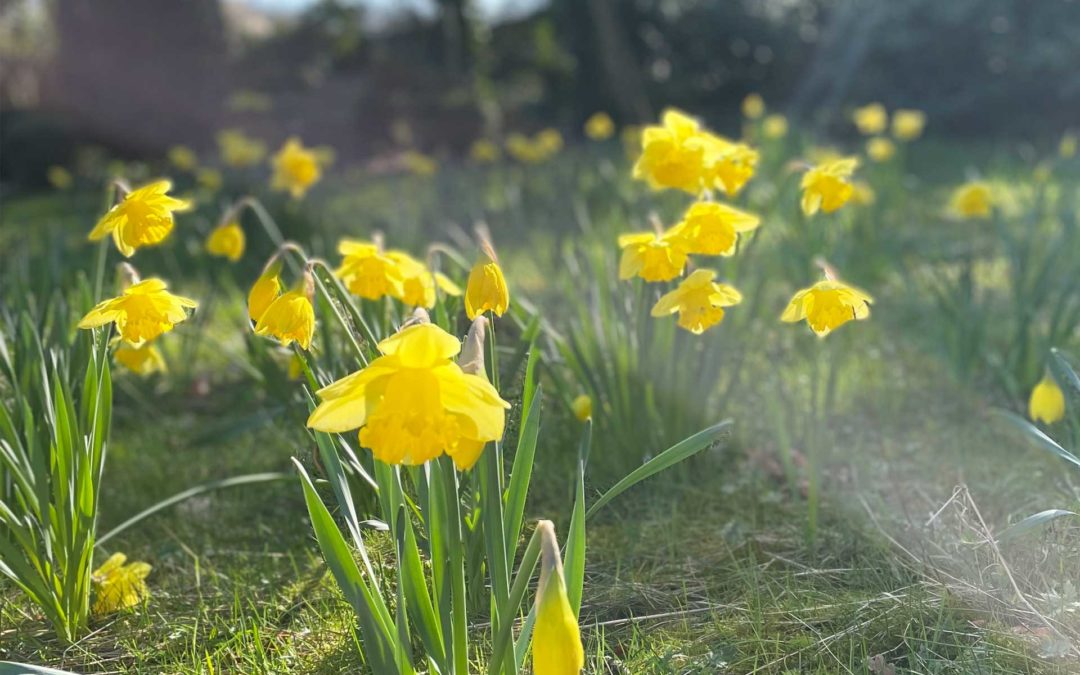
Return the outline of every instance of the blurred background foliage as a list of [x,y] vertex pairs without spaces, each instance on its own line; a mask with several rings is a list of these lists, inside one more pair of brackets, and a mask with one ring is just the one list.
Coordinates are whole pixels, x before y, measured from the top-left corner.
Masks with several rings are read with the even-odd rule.
[[927,111],[931,135],[1010,138],[1056,135],[1075,120],[1080,99],[1080,3],[1070,0],[601,0],[199,0],[159,4],[135,0],[0,0],[0,178],[6,188],[44,185],[48,166],[72,164],[77,144],[94,144],[127,158],[155,156],[177,142],[208,151],[218,130],[238,126],[274,144],[291,133],[317,144],[331,144],[344,163],[371,162],[394,150],[409,146],[444,157],[463,155],[474,138],[553,126],[575,133],[593,111],[607,110],[621,126],[651,120],[665,104],[691,109],[719,128],[735,124],[739,102],[749,91],[761,92],[773,108],[806,125],[840,131],[851,107],[872,100]]

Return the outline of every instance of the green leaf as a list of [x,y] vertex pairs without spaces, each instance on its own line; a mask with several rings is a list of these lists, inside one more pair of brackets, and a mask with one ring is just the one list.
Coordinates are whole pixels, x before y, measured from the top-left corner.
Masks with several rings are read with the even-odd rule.
[[728,435],[733,424],[732,420],[725,420],[685,439],[656,456],[621,480],[601,496],[586,512],[586,518],[590,517],[620,494],[648,478],[685,460]]
[[1024,433],[1027,439],[1033,442],[1036,446],[1044,449],[1080,468],[1080,458],[1064,448],[1027,420],[1010,411],[1002,410],[994,410],[993,414],[1009,423]]
[[505,527],[505,535],[508,546],[515,548],[522,529],[525,509],[534,463],[538,439],[542,398],[541,387],[537,386],[536,394],[532,398],[520,430],[507,495]]
[[580,615],[585,570],[586,536],[585,472],[591,447],[592,429],[592,420],[587,420],[580,444],[578,460],[578,468],[575,484],[575,498],[564,558],[564,566],[569,602],[576,616]]
[[1029,516],[1007,528],[997,539],[998,543],[1014,538],[1062,517],[1080,517],[1080,514],[1070,511],[1058,509],[1050,509]]

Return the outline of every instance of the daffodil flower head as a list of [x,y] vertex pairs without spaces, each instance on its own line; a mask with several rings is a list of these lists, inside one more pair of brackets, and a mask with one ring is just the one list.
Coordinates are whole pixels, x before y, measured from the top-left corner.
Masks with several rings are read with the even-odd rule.
[[871,138],[867,143],[866,148],[867,156],[875,162],[882,163],[887,161],[895,155],[896,147],[891,140],[886,137],[880,136]]
[[654,189],[671,188],[680,189],[695,195],[701,192],[704,179],[706,144],[699,121],[676,109],[668,109],[663,113],[661,126],[647,126],[642,133],[642,150],[633,168],[633,178],[647,181]]
[[532,665],[534,675],[578,675],[584,666],[584,654],[577,617],[569,602],[561,557],[553,523],[547,520],[540,520],[537,525],[541,548],[541,571],[536,597],[536,618],[532,641]]
[[66,190],[71,188],[74,182],[72,174],[65,168],[61,166],[51,166],[47,169],[46,176],[49,182],[53,187],[59,190]]
[[831,331],[852,320],[863,320],[869,317],[872,298],[864,291],[834,279],[827,278],[808,288],[800,290],[794,295],[781,317],[782,322],[797,322],[805,319],[813,331],[820,337],[828,335]]
[[461,350],[461,342],[439,327],[419,320],[378,344],[381,355],[363,369],[337,381],[317,392],[321,402],[308,419],[308,427],[335,434],[359,428],[359,443],[371,450],[376,459],[389,464],[420,465],[445,453],[451,456],[460,470],[470,469],[486,443],[502,438],[507,404],[483,376],[464,372],[453,359]]
[[584,130],[587,137],[596,141],[601,141],[609,139],[614,135],[615,129],[615,125],[610,115],[604,112],[596,112],[587,119],[584,126]]
[[729,256],[734,255],[739,234],[756,229],[760,224],[760,217],[722,203],[701,201],[694,203],[686,212],[679,226],[682,237],[687,245],[687,252],[691,254]]
[[339,241],[338,252],[344,257],[336,273],[352,294],[373,301],[386,296],[401,298],[404,292],[403,285],[404,281],[401,267],[398,261],[383,252],[379,243],[347,239]]
[[245,236],[242,228],[237,221],[230,221],[217,226],[209,235],[205,244],[206,251],[211,255],[222,257],[236,263],[242,256],[245,249]]
[[482,138],[474,141],[470,148],[470,158],[477,163],[491,163],[496,161],[500,158],[501,152],[498,145],[491,140]]
[[853,192],[851,177],[858,165],[857,158],[847,157],[820,164],[809,169],[803,176],[801,183],[802,194],[801,205],[803,213],[809,217],[820,210],[830,214],[839,209],[851,199]]
[[230,129],[221,132],[216,136],[222,160],[227,166],[240,169],[253,166],[261,162],[267,153],[266,145],[263,141],[249,137],[240,130]]
[[103,615],[136,606],[150,595],[145,580],[152,568],[146,562],[135,562],[125,565],[127,558],[123,553],[116,553],[111,556],[97,569],[92,572],[91,579],[94,592],[94,599],[91,610],[96,615]]
[[883,133],[888,128],[888,114],[884,106],[879,103],[872,103],[856,109],[853,114],[853,118],[856,126],[861,134],[870,136]]
[[625,280],[637,276],[648,282],[668,281],[681,275],[685,267],[689,251],[689,245],[685,237],[685,230],[680,224],[661,233],[647,232],[622,235],[618,238],[618,244],[622,251],[619,272],[620,279]]
[[907,109],[899,109],[894,112],[892,123],[892,131],[893,135],[897,140],[904,141],[911,141],[916,139],[922,135],[926,122],[926,115],[922,111]]
[[992,214],[994,202],[992,190],[987,183],[980,181],[971,181],[957,188],[951,196],[948,209],[951,214],[962,219],[982,219],[989,218]]
[[195,308],[197,304],[194,300],[169,293],[165,282],[157,278],[150,278],[132,285],[124,290],[120,296],[101,302],[88,312],[77,325],[81,329],[90,329],[114,322],[122,339],[137,348],[170,330],[177,324],[188,318],[187,309]]
[[282,289],[280,275],[282,264],[280,260],[275,258],[264,270],[253,285],[248,296],[248,311],[251,321],[258,322],[269,306],[280,296]]
[[408,150],[401,155],[402,163],[407,170],[414,175],[422,177],[427,177],[436,174],[438,170],[438,164],[434,158],[414,150]]
[[168,159],[175,167],[181,171],[189,172],[194,170],[198,164],[198,159],[196,154],[191,148],[181,145],[176,145],[169,149],[168,154]]
[[703,161],[703,181],[705,186],[722,190],[730,197],[734,197],[754,174],[759,158],[757,151],[743,143],[737,143],[718,135],[703,132],[701,137],[706,149]]
[[295,199],[303,197],[311,186],[321,178],[322,172],[318,157],[314,151],[304,147],[299,139],[291,136],[272,159],[273,173],[271,184],[272,189],[286,191]]
[[759,93],[750,93],[742,101],[741,107],[744,117],[754,120],[761,118],[764,115],[766,108],[764,100]]
[[572,401],[571,407],[575,416],[579,421],[584,422],[591,418],[593,413],[593,406],[592,399],[586,394],[581,394]]
[[196,182],[203,188],[211,192],[215,192],[221,189],[224,183],[224,179],[220,170],[212,167],[205,167],[198,170],[196,174]]
[[295,341],[305,350],[310,349],[315,327],[314,309],[306,283],[300,287],[287,292],[274,299],[261,315],[255,325],[255,334],[263,336],[273,337],[286,347]]
[[786,136],[788,132],[788,120],[783,114],[770,114],[764,120],[762,124],[762,131],[765,138],[771,139],[775,140]]
[[182,212],[191,208],[191,202],[167,195],[172,186],[169,180],[159,180],[129,192],[100,219],[87,238],[94,242],[111,234],[118,250],[126,257],[131,257],[137,249],[158,244],[165,240],[174,227],[174,212]]
[[131,372],[144,377],[160,372],[167,372],[167,367],[163,355],[156,345],[148,343],[138,347],[133,347],[126,343],[121,342],[114,353],[115,360]]
[[868,206],[873,204],[876,200],[876,194],[872,187],[865,181],[854,181],[852,185],[853,190],[850,202],[859,206]]
[[664,317],[675,313],[679,314],[678,325],[696,335],[721,322],[725,314],[724,308],[740,303],[743,297],[736,289],[728,285],[715,282],[716,271],[708,269],[698,269],[681,282],[677,288],[662,296],[654,306],[650,314],[654,317]]
[[470,272],[465,291],[465,307],[467,316],[472,320],[486,311],[490,311],[497,316],[502,316],[510,306],[510,297],[508,287],[502,270],[495,258],[493,252],[489,248],[484,258],[477,262]]
[[564,141],[562,135],[557,129],[551,128],[547,128],[540,131],[537,135],[535,141],[536,146],[540,149],[543,159],[548,159],[561,151],[564,146]]
[[1047,425],[1055,423],[1064,418],[1065,412],[1065,400],[1063,392],[1054,379],[1047,373],[1033,389],[1029,401],[1029,417],[1034,421],[1040,421]]
[[384,255],[396,264],[401,281],[399,294],[395,296],[407,305],[429,309],[434,308],[436,301],[436,283],[435,276],[425,264],[402,251],[389,251]]

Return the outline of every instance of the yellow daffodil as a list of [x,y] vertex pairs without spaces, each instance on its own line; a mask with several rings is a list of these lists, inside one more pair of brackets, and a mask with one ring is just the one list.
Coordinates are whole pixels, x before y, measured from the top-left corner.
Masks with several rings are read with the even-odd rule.
[[86,314],[78,324],[80,329],[90,329],[114,322],[121,338],[136,348],[170,330],[177,324],[188,318],[187,309],[196,307],[197,303],[193,300],[168,293],[165,282],[155,277],[134,284],[124,290],[121,296],[101,302]]
[[1034,421],[1039,421],[1049,425],[1057,422],[1064,418],[1065,412],[1065,399],[1062,391],[1055,381],[1049,374],[1045,374],[1041,381],[1033,388],[1029,402],[1029,416]]
[[892,123],[892,132],[894,137],[901,141],[911,141],[916,139],[922,135],[926,122],[926,115],[922,111],[916,110],[901,109],[894,112]]
[[246,89],[242,89],[234,92],[230,95],[226,103],[226,107],[230,110],[236,112],[243,112],[262,113],[267,112],[273,108],[273,101],[270,96],[254,90]]
[[686,264],[689,251],[689,246],[683,235],[683,228],[676,226],[662,233],[645,232],[622,235],[618,238],[618,244],[622,251],[619,271],[620,279],[629,279],[636,275],[648,282],[668,281],[681,275]]
[[497,262],[489,258],[478,261],[471,270],[465,290],[465,305],[466,313],[470,320],[474,319],[486,311],[491,311],[497,316],[501,316],[508,310],[510,303],[509,290],[501,268]]
[[702,189],[706,142],[702,136],[700,124],[693,118],[678,110],[668,109],[662,114],[662,126],[647,126],[642,133],[642,151],[633,168],[633,177],[647,181],[654,188],[675,188],[697,195]]
[[271,184],[272,189],[289,192],[294,199],[302,198],[310,187],[320,179],[322,173],[317,156],[312,150],[304,147],[299,139],[291,136],[272,159],[273,173]]
[[533,146],[532,142],[523,134],[514,132],[510,134],[506,140],[506,148],[511,157],[518,161],[526,163],[532,163],[540,161],[540,153]]
[[679,314],[678,325],[696,335],[721,322],[725,313],[723,308],[737,304],[742,300],[741,294],[734,288],[728,285],[715,282],[716,271],[708,269],[698,269],[681,282],[676,289],[662,296],[651,310],[652,317],[664,317],[675,313]]
[[879,103],[872,103],[865,106],[857,108],[852,115],[856,126],[861,134],[870,136],[884,133],[888,126],[888,114],[884,106]]
[[729,256],[734,254],[739,234],[756,229],[760,224],[760,218],[728,205],[716,202],[696,202],[688,209],[679,225],[677,233],[686,242],[688,254]]
[[171,181],[161,180],[143,186],[128,193],[101,218],[89,235],[90,241],[97,241],[111,234],[118,250],[126,257],[132,256],[138,248],[154,245],[163,241],[174,228],[174,212],[181,212],[191,208],[191,202],[171,197],[167,193],[171,188]]
[[396,264],[401,280],[401,292],[398,298],[406,305],[430,309],[436,305],[436,291],[437,283],[434,275],[427,266],[403,251],[388,251],[385,255]]
[[760,118],[764,115],[766,108],[764,100],[758,93],[751,93],[744,98],[741,105],[742,114],[749,119],[755,120]]
[[801,206],[804,215],[811,216],[821,210],[828,214],[838,210],[851,198],[853,191],[851,177],[858,164],[857,158],[847,157],[815,166],[805,173],[801,182],[802,195]]
[[268,308],[281,294],[282,288],[280,277],[281,261],[276,261],[266,268],[249,291],[248,300],[248,311],[251,321],[258,322]]
[[564,145],[564,141],[562,135],[557,129],[551,128],[547,128],[538,133],[535,140],[536,145],[541,149],[545,159],[549,158],[561,151]]
[[46,176],[51,186],[58,190],[66,190],[71,188],[74,182],[72,174],[65,168],[61,166],[49,166]]
[[474,141],[470,148],[470,156],[473,161],[477,163],[491,163],[496,161],[500,158],[501,152],[497,144],[488,139],[479,139]]
[[587,394],[581,394],[572,401],[571,407],[575,416],[579,421],[584,422],[592,417],[592,413],[593,409],[592,400]]
[[788,122],[786,116],[779,114],[770,114],[763,121],[762,131],[765,138],[774,140],[785,137],[788,132]]
[[464,372],[453,359],[461,350],[461,341],[437,326],[424,322],[406,327],[378,344],[381,355],[363,369],[337,381],[317,392],[321,402],[308,419],[307,426],[324,432],[339,433],[359,428],[359,443],[371,450],[377,460],[390,464],[420,465],[445,453],[451,456],[461,471],[471,468],[486,443],[502,438],[508,404],[483,376]]
[[894,156],[896,151],[896,147],[891,140],[886,137],[881,136],[872,138],[867,142],[866,147],[867,156],[875,162],[881,163],[886,162]]
[[615,125],[610,115],[604,112],[596,112],[586,120],[584,130],[587,137],[596,141],[601,141],[609,139],[614,135],[615,129]]
[[781,317],[782,322],[796,322],[806,319],[812,330],[819,336],[823,337],[850,320],[862,320],[869,317],[872,298],[863,291],[835,279],[826,279],[816,283],[812,287],[800,290],[794,295]]
[[990,187],[987,183],[979,181],[971,181],[954,190],[949,203],[949,211],[955,216],[965,219],[977,219],[988,218],[992,215],[993,201],[993,195]]
[[542,519],[537,525],[541,547],[541,571],[536,597],[535,625],[531,643],[533,675],[579,675],[584,665],[584,653],[577,618],[569,602],[561,557],[553,523]]
[[151,566],[144,562],[135,562],[125,565],[127,558],[123,553],[114,553],[97,570],[93,571],[91,577],[94,593],[92,612],[96,615],[104,615],[132,607],[140,603],[150,595],[145,580],[151,570]]
[[348,239],[344,239],[339,242],[338,251],[344,258],[336,273],[351,293],[365,299],[376,300],[387,295],[399,298],[403,296],[403,278],[398,262],[381,251],[380,247],[374,243]]
[[315,327],[314,308],[305,290],[297,289],[285,293],[274,299],[257,320],[255,330],[256,335],[273,337],[279,341],[284,347],[295,341],[305,350],[309,350]]
[[205,243],[205,248],[208,253],[215,256],[224,257],[233,262],[238,261],[242,256],[245,249],[245,236],[242,228],[235,220],[218,226],[209,234]]
[[459,285],[446,275],[440,272],[435,272],[434,277],[436,285],[441,291],[447,295],[455,297],[462,296],[464,292]]
[[178,145],[170,148],[167,154],[168,158],[172,165],[181,171],[189,172],[194,170],[198,164],[197,154],[191,148],[182,145]]
[[167,367],[163,355],[154,344],[144,344],[139,347],[134,347],[122,342],[114,354],[116,361],[135,374],[145,377],[156,372],[167,372]]
[[418,176],[425,177],[434,175],[438,170],[438,164],[433,158],[420,152],[412,150],[408,150],[402,154],[401,159],[403,165],[409,173]]
[[876,200],[876,194],[872,187],[865,181],[856,181],[852,183],[853,190],[851,198],[851,203],[860,206],[868,206],[873,204]]
[[229,167],[240,169],[250,167],[260,163],[267,154],[267,148],[265,142],[247,136],[241,131],[232,129],[220,132],[217,136],[217,140],[222,160]]
[[196,182],[202,187],[212,192],[220,190],[223,185],[224,181],[221,171],[214,168],[200,168],[196,174]]
[[734,142],[717,135],[706,132],[701,135],[706,148],[704,157],[702,178],[704,187],[721,189],[730,197],[735,196],[753,175],[759,158],[758,152],[746,144]]
[[1059,156],[1063,159],[1071,159],[1077,154],[1078,146],[1080,139],[1075,133],[1067,132],[1062,137],[1058,147]]

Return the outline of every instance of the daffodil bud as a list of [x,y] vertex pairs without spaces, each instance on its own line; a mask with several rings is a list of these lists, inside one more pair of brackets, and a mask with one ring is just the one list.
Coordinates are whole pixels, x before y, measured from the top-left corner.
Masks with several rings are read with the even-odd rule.
[[577,619],[568,598],[561,557],[553,523],[543,519],[537,526],[541,544],[541,572],[536,598],[536,620],[532,642],[533,671],[535,675],[578,675],[584,666],[584,655]]
[[1029,403],[1029,416],[1034,421],[1040,421],[1046,424],[1052,424],[1063,419],[1065,412],[1065,401],[1063,392],[1053,378],[1047,373],[1032,391]]
[[586,394],[581,394],[572,401],[572,409],[575,416],[579,421],[584,422],[592,417],[593,409],[592,399]]
[[486,329],[488,321],[485,316],[478,316],[473,322],[467,335],[459,359],[459,363],[462,369],[466,373],[485,376],[485,345]]
[[268,264],[249,292],[248,299],[248,307],[250,320],[258,322],[266,310],[280,294],[282,289],[280,275],[282,264],[279,258],[275,257]]

